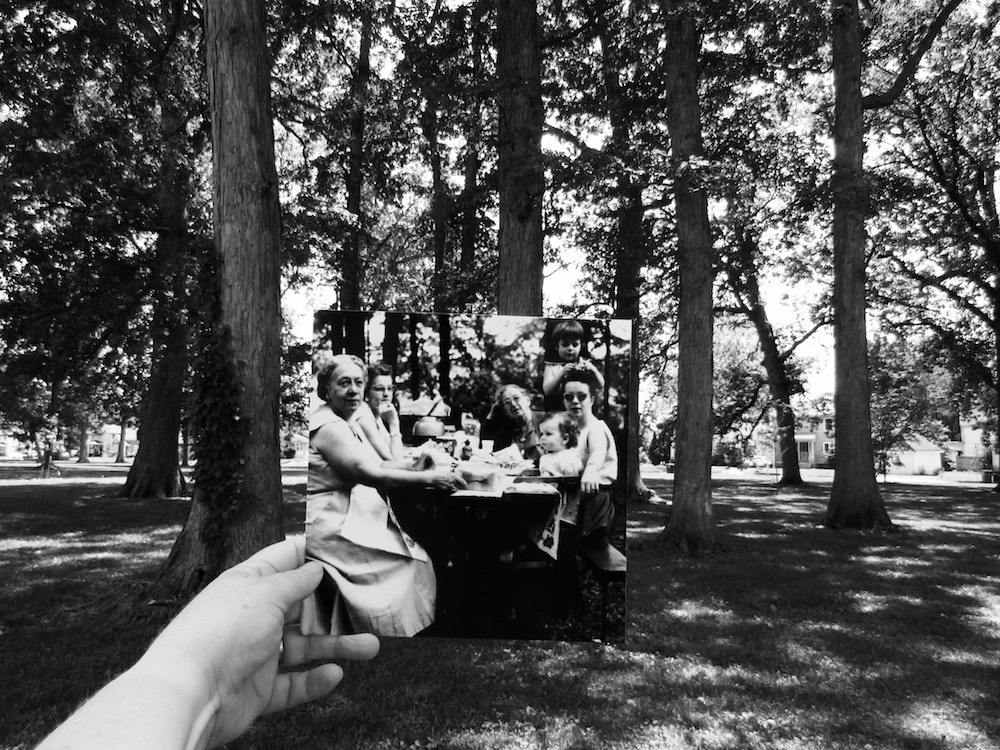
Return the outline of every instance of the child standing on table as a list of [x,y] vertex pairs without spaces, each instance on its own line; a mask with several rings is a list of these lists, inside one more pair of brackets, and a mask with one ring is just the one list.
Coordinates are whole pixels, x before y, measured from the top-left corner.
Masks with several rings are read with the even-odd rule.
[[574,419],[566,412],[549,412],[539,424],[539,440],[544,453],[539,460],[539,471],[542,476],[579,476],[583,471],[583,463],[579,453],[576,449],[579,430]]
[[559,386],[562,378],[569,371],[578,370],[592,373],[599,388],[604,389],[604,379],[597,367],[591,362],[585,346],[586,332],[583,324],[579,320],[569,319],[556,322],[549,333],[542,382],[545,409],[552,411],[562,410],[563,406],[560,400]]

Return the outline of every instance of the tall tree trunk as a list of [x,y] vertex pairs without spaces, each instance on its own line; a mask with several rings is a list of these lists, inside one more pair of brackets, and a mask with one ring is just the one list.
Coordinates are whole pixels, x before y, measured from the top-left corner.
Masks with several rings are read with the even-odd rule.
[[445,277],[447,253],[448,216],[449,212],[447,188],[444,180],[438,133],[438,118],[437,103],[432,93],[425,91],[426,102],[421,117],[422,129],[427,143],[429,164],[431,168],[432,184],[431,207],[432,228],[431,239],[434,262],[433,285],[433,302],[434,312],[446,313],[451,307]]
[[78,463],[89,463],[89,428],[85,422],[82,420],[78,426]]
[[695,183],[688,164],[690,159],[703,153],[698,92],[698,61],[700,38],[690,3],[674,2],[668,6],[667,38],[669,110],[668,121],[673,163],[676,169],[674,188],[678,239],[678,261],[680,278],[678,396],[675,475],[672,508],[660,540],[693,555],[714,551],[717,540],[711,497],[713,326],[713,250],[706,195],[703,188]]
[[[477,89],[469,103],[470,109],[465,126],[466,146],[464,161],[464,184],[459,200],[461,215],[459,266],[460,275],[463,280],[460,296],[455,300],[457,310],[466,309],[476,298],[476,287],[472,275],[476,260],[476,252],[479,235],[479,214],[480,194],[479,177],[482,164],[481,150],[482,146],[482,110],[481,95]],[[483,73],[482,57],[483,39],[479,29],[480,15],[477,11],[473,18],[471,26],[472,40],[473,80],[481,80]]]
[[280,219],[270,103],[270,72],[263,0],[236,4],[215,0],[204,2],[207,68],[212,119],[215,247],[218,261],[219,298],[215,370],[206,381],[214,399],[203,399],[200,406],[211,416],[205,422],[226,438],[223,445],[200,444],[194,495],[189,516],[162,570],[157,586],[158,592],[187,594],[260,548],[283,537],[279,436],[280,336],[279,282],[280,278]]
[[542,204],[544,189],[541,143],[543,121],[540,36],[536,0],[497,0],[497,64],[499,120],[498,129],[499,221],[497,310],[502,315],[539,315],[542,310],[543,257]]
[[803,485],[795,442],[795,416],[791,404],[791,386],[784,357],[779,351],[775,335],[766,313],[761,297],[758,280],[759,274],[754,255],[758,246],[755,238],[744,228],[740,233],[739,245],[735,250],[738,267],[737,272],[731,275],[730,282],[738,296],[745,296],[742,301],[748,318],[755,328],[763,355],[763,362],[772,403],[775,411],[782,473],[779,485],[786,486]]
[[362,195],[364,179],[366,114],[370,68],[370,54],[373,22],[371,10],[363,5],[360,46],[356,74],[352,84],[352,110],[350,120],[350,139],[346,185],[348,212],[355,217],[343,255],[339,307],[343,310],[358,310],[361,306],[361,258],[365,227],[365,219],[362,204]]
[[866,308],[865,227],[869,195],[863,169],[865,131],[861,96],[862,40],[857,0],[831,0],[835,100],[833,133],[834,149],[832,185],[834,205],[833,219],[836,459],[834,482],[825,521],[831,527],[866,528],[891,527],[892,523],[885,509],[876,479],[871,431],[870,392],[865,315]]
[[[616,211],[614,253],[615,257],[614,300],[616,317],[639,319],[642,270],[647,258],[648,244],[643,225],[644,213],[642,186],[634,180],[630,172],[621,169],[617,178],[618,207]],[[625,158],[632,141],[632,123],[629,118],[626,98],[619,79],[621,67],[603,7],[592,11],[591,16],[596,23],[602,54],[602,75],[611,126],[610,148]],[[638,394],[640,377],[637,342],[633,340],[633,352],[628,389],[629,396],[626,406],[626,496],[628,501],[643,500],[652,495],[641,479],[639,455],[640,433]]]
[[127,425],[126,416],[123,411],[121,415],[121,421],[119,437],[119,442],[116,454],[115,463],[124,463],[126,458],[126,447]]
[[156,255],[159,280],[153,296],[152,361],[149,385],[138,430],[139,446],[125,484],[119,493],[121,497],[161,499],[185,494],[187,487],[179,469],[177,447],[186,372],[189,329],[185,309],[187,302],[187,275],[186,262],[189,249],[187,214],[191,173],[183,147],[184,134],[181,116],[168,95],[161,98],[160,134],[165,139],[158,198],[159,226]]

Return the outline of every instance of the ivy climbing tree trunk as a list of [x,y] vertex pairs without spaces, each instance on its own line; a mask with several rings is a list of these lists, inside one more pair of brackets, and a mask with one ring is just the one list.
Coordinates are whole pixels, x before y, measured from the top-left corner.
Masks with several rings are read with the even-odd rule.
[[691,166],[691,158],[703,155],[698,88],[698,61],[700,38],[692,4],[678,1],[668,4],[667,37],[669,110],[668,121],[672,158],[676,171],[674,190],[678,239],[678,259],[680,282],[678,392],[675,475],[672,507],[660,540],[692,555],[707,553],[715,549],[717,537],[711,499],[713,323],[713,249],[706,191],[697,182]]
[[541,144],[543,113],[541,93],[541,52],[536,0],[497,0],[498,152],[499,198],[499,257],[497,303],[498,313],[536,315],[542,312],[543,257],[542,204],[544,189]]
[[161,594],[188,594],[263,546],[283,538],[279,429],[280,339],[279,283],[280,277],[280,218],[270,105],[270,72],[263,0],[234,3],[210,0],[204,4],[207,66],[212,119],[215,247],[218,277],[218,305],[214,336],[215,345],[200,376],[198,458],[191,512],[155,586]]

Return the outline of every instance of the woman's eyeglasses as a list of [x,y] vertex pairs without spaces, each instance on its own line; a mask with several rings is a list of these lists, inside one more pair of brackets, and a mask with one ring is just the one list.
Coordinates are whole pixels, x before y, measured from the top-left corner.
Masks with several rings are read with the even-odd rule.
[[572,392],[570,393],[564,393],[563,398],[566,402],[578,402],[582,403],[589,398],[589,394],[577,392]]

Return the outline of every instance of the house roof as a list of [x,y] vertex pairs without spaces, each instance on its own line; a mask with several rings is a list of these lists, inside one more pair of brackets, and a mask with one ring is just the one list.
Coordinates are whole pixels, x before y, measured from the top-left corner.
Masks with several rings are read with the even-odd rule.
[[921,435],[917,435],[907,441],[906,445],[908,449],[917,452],[941,452],[941,447]]

